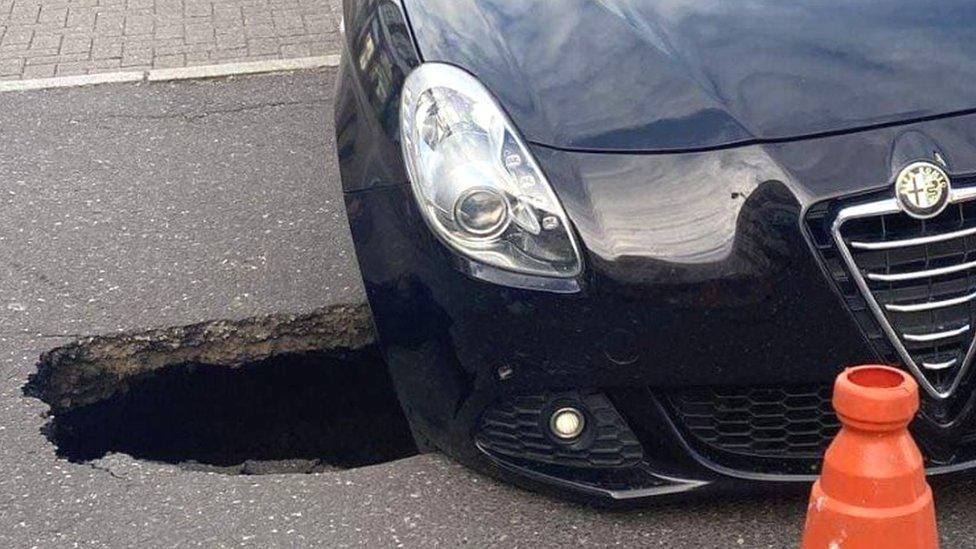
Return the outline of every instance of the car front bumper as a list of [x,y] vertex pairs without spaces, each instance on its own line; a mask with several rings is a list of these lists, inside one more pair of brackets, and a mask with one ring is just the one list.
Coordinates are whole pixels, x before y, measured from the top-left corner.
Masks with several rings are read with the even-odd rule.
[[[949,160],[952,175],[976,174],[976,115],[777,143],[754,143],[712,150],[654,154],[570,152],[532,144],[532,150],[559,197],[584,248],[584,271],[570,292],[539,291],[499,284],[439,242],[421,219],[398,157],[391,99],[371,99],[347,79],[340,81],[337,123],[344,196],[357,255],[381,342],[403,407],[421,447],[439,449],[476,468],[532,487],[605,502],[722,486],[806,482],[817,474],[820,454],[838,427],[829,405],[830,382],[846,366],[877,361],[897,363],[863,317],[864,304],[848,288],[822,231],[844,204],[890,193],[891,168],[900,155],[931,156],[933,147]],[[953,472],[973,466],[976,432],[972,383],[967,379],[950,403],[925,400],[916,435],[933,472]],[[587,444],[558,442],[548,431],[548,413],[567,403],[584,409],[593,432]]]

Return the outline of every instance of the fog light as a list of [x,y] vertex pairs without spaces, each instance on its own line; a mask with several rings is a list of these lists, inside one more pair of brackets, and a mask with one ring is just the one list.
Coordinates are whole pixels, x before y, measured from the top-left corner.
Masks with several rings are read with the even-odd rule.
[[582,432],[585,426],[585,420],[582,412],[574,408],[566,407],[558,410],[553,413],[550,420],[550,428],[554,435],[561,439],[568,440],[578,437]]

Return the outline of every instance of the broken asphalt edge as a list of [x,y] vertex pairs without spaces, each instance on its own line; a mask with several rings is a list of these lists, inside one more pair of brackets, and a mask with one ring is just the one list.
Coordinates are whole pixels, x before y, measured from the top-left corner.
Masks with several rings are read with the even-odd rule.
[[333,305],[303,314],[272,314],[237,320],[216,320],[182,326],[101,336],[90,336],[50,350],[40,356],[36,372],[29,377],[23,392],[48,404],[54,414],[102,401],[126,390],[132,380],[168,367],[191,363],[209,364],[233,368],[280,355],[294,353],[363,350],[375,340],[372,318],[368,304]]

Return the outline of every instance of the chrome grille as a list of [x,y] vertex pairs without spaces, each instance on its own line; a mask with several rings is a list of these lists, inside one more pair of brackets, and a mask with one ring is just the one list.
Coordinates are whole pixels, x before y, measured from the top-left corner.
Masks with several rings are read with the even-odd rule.
[[976,200],[976,186],[952,190],[952,202],[944,212],[929,220],[918,220],[903,214],[893,198],[846,206],[837,213],[831,229],[832,237],[842,259],[881,329],[886,335],[897,354],[916,375],[924,388],[935,397],[945,398],[952,394],[966,371],[972,358],[976,312]]

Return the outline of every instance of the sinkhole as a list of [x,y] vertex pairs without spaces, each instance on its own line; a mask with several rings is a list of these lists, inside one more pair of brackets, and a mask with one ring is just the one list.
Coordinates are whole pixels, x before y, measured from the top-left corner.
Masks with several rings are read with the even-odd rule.
[[330,310],[301,316],[275,315],[237,321],[222,321],[81,340],[45,353],[24,391],[27,395],[42,399],[51,406],[43,433],[56,447],[57,455],[74,462],[88,462],[112,453],[124,453],[139,459],[176,464],[183,468],[232,474],[307,473],[377,464],[414,455],[417,451],[382,359],[372,346],[368,313]]

